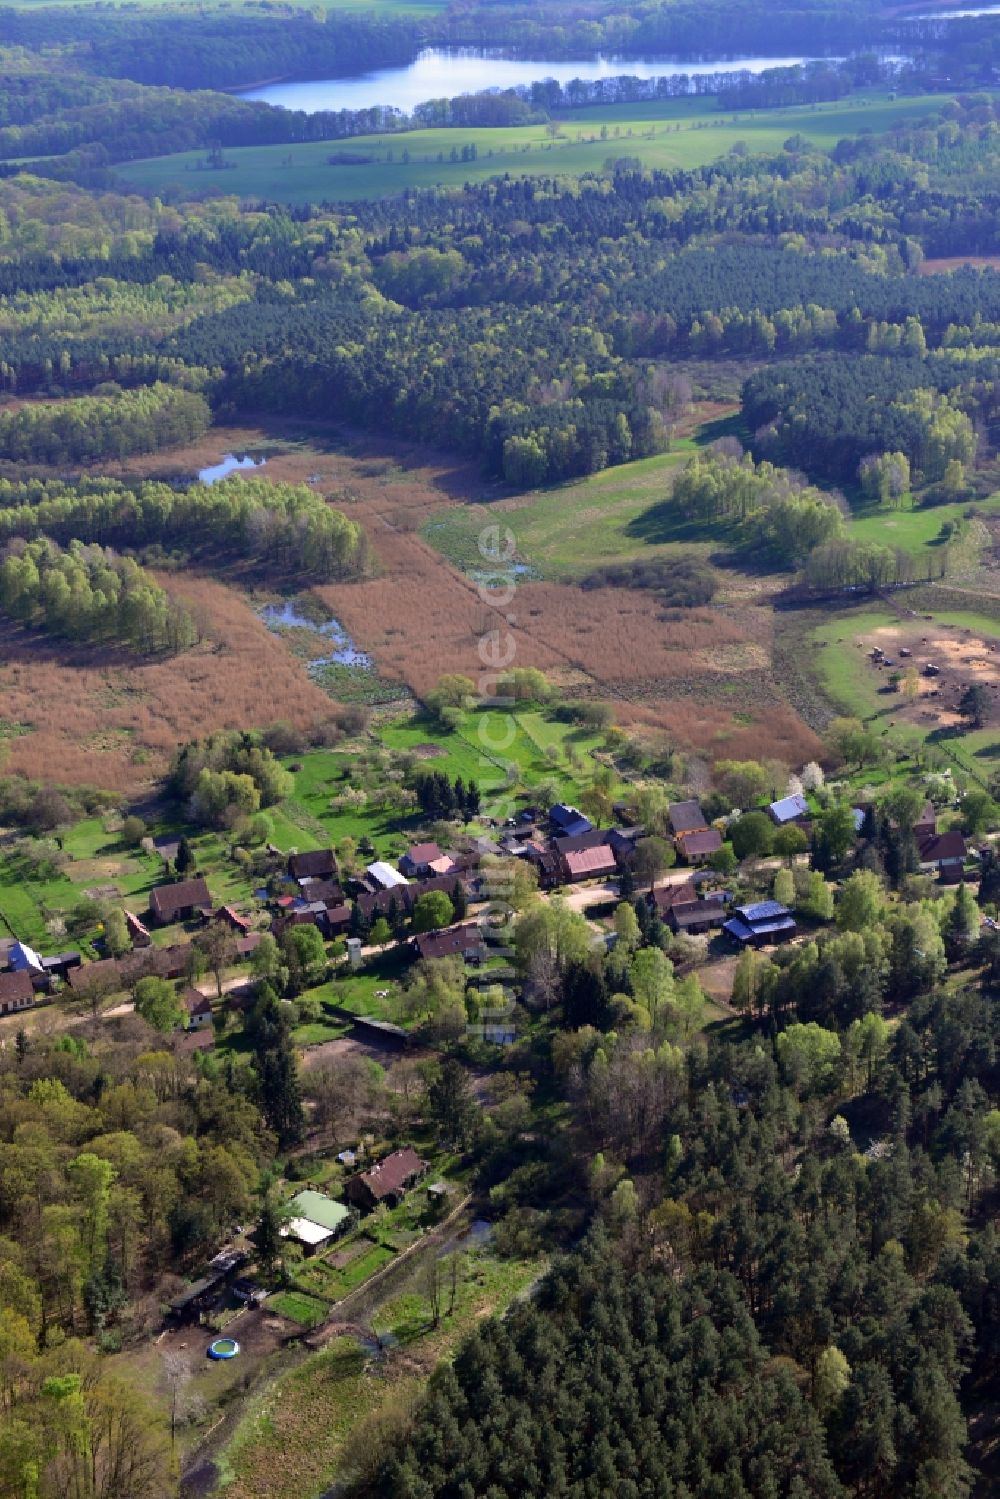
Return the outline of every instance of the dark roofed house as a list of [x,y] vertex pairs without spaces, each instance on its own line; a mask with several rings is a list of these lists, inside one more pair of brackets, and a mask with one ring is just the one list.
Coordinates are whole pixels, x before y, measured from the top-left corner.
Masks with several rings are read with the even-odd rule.
[[349,930],[352,918],[352,909],[349,903],[343,902],[337,905],[326,907],[326,927],[332,938],[341,935]]
[[34,1003],[35,992],[30,973],[27,970],[0,972],[0,1015],[11,1014],[30,1007]]
[[465,957],[477,959],[482,957],[484,946],[481,932],[477,922],[469,922],[435,931],[419,934],[413,940],[415,948],[421,959],[436,959],[459,954]]
[[410,1146],[392,1153],[369,1170],[348,1178],[343,1189],[349,1201],[362,1210],[371,1210],[384,1202],[392,1206],[402,1200],[406,1190],[426,1172],[428,1165]]
[[671,829],[675,836],[707,828],[707,823],[699,803],[695,798],[671,804],[668,810],[668,817]]
[[651,894],[647,891],[644,896],[647,906],[655,909],[662,919],[666,919],[671,909],[675,904],[691,902],[697,900],[697,890],[693,880],[688,880],[683,883],[668,883],[655,887]]
[[572,881],[596,878],[607,878],[617,872],[617,862],[613,849],[606,843],[589,848],[572,850],[562,855],[561,861],[565,879]]
[[925,870],[936,870],[943,883],[958,883],[961,879],[968,850],[965,838],[960,830],[955,829],[944,833],[931,833],[918,840],[920,867]]
[[587,850],[605,845],[610,842],[610,834],[605,830],[593,828],[586,832],[571,836],[557,836],[552,839],[552,846],[561,857],[569,853]]
[[667,918],[669,924],[675,932],[699,932],[722,926],[725,916],[726,898],[723,892],[712,892],[703,899],[698,899],[676,902],[671,906]]
[[742,946],[759,946],[788,939],[795,934],[796,924],[787,907],[776,901],[764,901],[735,908],[733,916],[723,924],[723,930]]
[[550,808],[549,816],[552,826],[557,836],[567,837],[592,832],[593,824],[577,809],[565,804],[557,804]]
[[178,978],[183,974],[190,956],[190,947],[184,944],[160,948],[153,947],[126,955],[120,960],[109,958],[72,968],[67,973],[68,986],[76,993],[85,993],[95,984],[109,994],[129,987],[142,977],[153,976],[171,980]]
[[192,1030],[211,1025],[212,1021],[212,1007],[208,998],[199,991],[193,988],[188,988],[182,996],[181,1003],[187,1014],[187,1029]]
[[675,842],[679,852],[688,864],[695,864],[703,862],[723,847],[722,835],[715,828],[704,828],[677,835]]
[[288,859],[288,874],[297,881],[306,878],[333,879],[337,874],[337,862],[332,848],[292,854]]
[[154,918],[163,925],[182,920],[188,920],[194,915],[211,909],[211,896],[204,878],[198,877],[154,888],[150,895],[150,910]]
[[913,825],[913,833],[918,843],[937,832],[937,821],[936,810],[932,802],[928,799],[918,818]]
[[202,1027],[178,1033],[175,1038],[173,1049],[176,1054],[189,1056],[199,1052],[205,1052],[215,1048],[215,1035],[212,1027]]

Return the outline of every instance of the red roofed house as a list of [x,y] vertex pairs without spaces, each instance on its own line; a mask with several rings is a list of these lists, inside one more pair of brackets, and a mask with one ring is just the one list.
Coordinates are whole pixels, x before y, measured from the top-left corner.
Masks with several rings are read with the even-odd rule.
[[346,1199],[362,1210],[369,1211],[384,1202],[391,1206],[399,1204],[408,1188],[424,1174],[428,1165],[410,1146],[392,1153],[369,1170],[347,1179],[344,1190]]
[[164,925],[181,920],[188,920],[196,913],[211,910],[211,898],[205,879],[198,877],[154,888],[150,895],[150,910],[155,919]]
[[605,843],[591,848],[572,850],[561,855],[561,861],[564,877],[571,881],[595,878],[607,878],[617,872],[617,863],[614,852],[609,844]]
[[12,1014],[32,1006],[36,997],[30,973],[25,970],[0,973],[0,1015]]
[[228,905],[222,905],[212,913],[212,920],[228,925],[237,936],[246,936],[250,930],[250,921],[240,915]]
[[142,921],[132,912],[124,910],[124,917],[128,934],[132,942],[133,948],[138,949],[148,947],[152,944],[152,936]]
[[399,861],[399,870],[408,878],[417,878],[431,874],[447,874],[454,868],[454,863],[448,856],[444,855],[436,842],[427,842],[412,846]]
[[437,959],[454,955],[460,955],[472,958],[480,958],[483,954],[483,937],[477,922],[471,922],[417,935],[413,940],[414,946],[421,959]]
[[721,835],[715,828],[706,828],[681,833],[676,836],[675,843],[680,856],[689,864],[697,864],[707,861],[710,856],[722,848],[723,842]]
[[957,883],[961,881],[965,861],[968,852],[965,838],[959,829],[942,833],[931,833],[918,840],[920,867],[926,871],[937,871],[942,882]]

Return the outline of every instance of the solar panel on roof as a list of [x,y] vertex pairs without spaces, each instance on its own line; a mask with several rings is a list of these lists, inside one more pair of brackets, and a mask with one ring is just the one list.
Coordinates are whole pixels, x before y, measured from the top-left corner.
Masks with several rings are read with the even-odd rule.
[[789,915],[788,908],[777,901],[769,900],[736,908],[739,915],[746,921],[750,923],[755,923],[779,917],[785,917]]

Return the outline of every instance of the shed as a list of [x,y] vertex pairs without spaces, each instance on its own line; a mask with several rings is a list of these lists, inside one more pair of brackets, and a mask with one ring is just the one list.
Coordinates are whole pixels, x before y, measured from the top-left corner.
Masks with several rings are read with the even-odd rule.
[[405,885],[409,883],[405,876],[396,868],[385,861],[376,861],[366,867],[366,872],[372,882],[378,887],[386,890]]
[[804,796],[798,792],[771,803],[768,810],[773,821],[779,826],[793,823],[809,816],[808,804]]
[[425,1173],[428,1163],[420,1158],[412,1147],[406,1147],[392,1153],[369,1170],[351,1177],[345,1185],[345,1193],[351,1202],[363,1210],[370,1210],[385,1201],[391,1205],[400,1201],[409,1187]]
[[211,909],[211,896],[204,878],[198,877],[154,888],[150,895],[150,910],[154,918],[164,925],[180,920],[187,920],[196,914]]

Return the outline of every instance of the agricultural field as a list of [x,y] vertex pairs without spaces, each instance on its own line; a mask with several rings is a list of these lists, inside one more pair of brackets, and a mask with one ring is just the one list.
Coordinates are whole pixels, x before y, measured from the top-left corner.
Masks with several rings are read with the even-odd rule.
[[[864,130],[881,131],[908,117],[918,117],[939,102],[932,95],[892,100],[871,90],[851,101],[720,116],[712,100],[687,100],[586,110],[560,120],[561,136],[551,140],[545,126],[420,130],[397,135],[356,137],[348,141],[237,148],[226,152],[229,169],[203,171],[204,153],[190,152],[120,164],[115,173],[131,188],[154,193],[235,195],[279,202],[332,201],[392,196],[409,188],[458,185],[504,173],[521,176],[577,176],[602,170],[606,159],[628,155],[650,169],[691,169],[707,164],[741,143],[754,153],[777,151],[791,133],[800,133],[820,147],[831,148],[840,138]],[[357,165],[328,165],[327,158],[332,154],[357,157]],[[461,161],[461,149],[475,145],[478,159]]]

